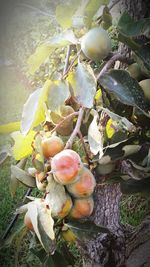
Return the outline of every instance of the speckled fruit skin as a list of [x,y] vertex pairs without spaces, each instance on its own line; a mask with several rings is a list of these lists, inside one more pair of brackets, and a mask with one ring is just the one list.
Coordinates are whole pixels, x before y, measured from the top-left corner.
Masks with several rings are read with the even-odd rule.
[[86,197],[90,196],[93,192],[96,185],[96,182],[94,177],[90,170],[85,167],[84,167],[81,172],[79,176],[79,179],[74,183],[67,185],[66,187],[68,191],[72,196],[80,198],[85,197]]
[[33,226],[29,215],[28,212],[27,212],[24,217],[24,223],[29,230],[33,230]]
[[150,79],[147,79],[140,81],[139,84],[141,87],[144,93],[145,97],[149,103],[150,101]]
[[78,178],[78,176],[82,168],[82,163],[79,155],[74,151],[70,149],[67,149],[62,151],[53,157],[51,163],[51,171],[53,172],[54,178],[56,181],[64,185],[69,184],[75,182]]
[[51,136],[53,137],[45,138],[43,139],[41,144],[44,157],[47,159],[54,156],[58,153],[64,149],[64,144],[62,140],[60,140],[62,139],[56,136]]
[[90,30],[82,37],[81,42],[81,49],[87,58],[97,61],[97,60],[101,60],[108,56],[109,52],[111,52],[111,42],[107,32],[102,28],[101,27],[97,27]]
[[92,214],[94,206],[94,202],[92,197],[88,197],[90,198],[82,198],[74,199],[74,203],[73,208],[72,207],[70,214],[69,212],[69,217],[75,219],[81,219],[87,217],[88,217]]

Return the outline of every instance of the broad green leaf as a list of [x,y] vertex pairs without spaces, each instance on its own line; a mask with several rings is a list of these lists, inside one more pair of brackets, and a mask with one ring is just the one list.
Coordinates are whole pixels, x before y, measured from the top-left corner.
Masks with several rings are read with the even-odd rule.
[[103,5],[107,5],[109,2],[109,0],[89,0],[87,5],[84,11],[84,20],[87,27],[90,27],[92,22],[93,17],[101,6]]
[[72,18],[77,9],[81,2],[81,0],[74,1],[72,0],[64,4],[57,5],[56,10],[56,17],[57,21],[61,26],[63,29],[67,29],[71,27],[72,25]]
[[50,85],[49,93],[48,98],[48,106],[51,111],[55,111],[62,105],[63,105],[70,95],[68,83],[65,81],[55,80],[57,81],[52,81]]
[[136,80],[131,77],[127,71],[121,70],[112,70],[105,74],[100,78],[100,83],[108,92],[112,93],[123,103],[127,105],[134,106],[138,108],[145,113],[148,113],[148,108],[145,99],[143,91],[142,91],[140,86]]
[[11,136],[14,140],[14,145],[12,149],[14,158],[17,160],[23,159],[24,158],[32,154],[32,149],[33,151],[32,144],[33,140],[36,133],[35,131],[30,131],[30,132],[27,136],[23,136],[19,131],[11,133]]
[[124,12],[120,18],[117,26],[118,30],[124,35],[130,37],[134,37],[138,36],[143,35],[147,36],[149,39],[150,35],[150,18],[146,18],[136,21],[133,20],[133,19],[128,13]]
[[96,79],[93,72],[92,68],[87,64],[82,63],[78,62],[78,65],[75,71],[69,74],[68,79],[68,80],[72,87],[74,92],[74,95],[79,103],[84,107],[88,108],[92,108],[93,106],[94,99],[96,92],[96,88],[97,84]]
[[47,80],[44,85],[43,88],[40,88],[35,91],[30,95],[28,99],[24,105],[22,116],[21,127],[21,132],[24,136],[25,135],[34,127],[38,125],[45,120],[45,112],[44,105],[47,100],[48,94],[48,92],[50,88],[51,82],[50,80]]
[[74,233],[79,239],[90,238],[94,236],[95,234],[102,233],[108,233],[108,234],[110,233],[109,229],[105,227],[100,225],[96,225],[94,222],[88,221],[80,222],[82,221],[78,222],[72,221],[65,224],[74,232]]
[[94,109],[93,111],[93,115],[94,117],[90,125],[89,124],[88,135],[88,140],[90,147],[91,152],[95,155],[100,154],[100,158],[103,154],[103,137],[100,131],[99,130],[98,124],[97,123],[98,115],[96,111]]
[[112,24],[112,17],[108,7],[106,5],[103,10],[102,19],[103,20],[101,24],[101,25],[106,31]]
[[13,122],[11,123],[0,125],[0,133],[8,133],[19,130],[20,128],[20,122]]
[[51,216],[51,210],[47,208],[46,207],[45,203],[41,200],[40,199],[37,201],[35,201],[28,203],[28,210],[34,230],[41,244],[46,251],[48,253],[52,253],[54,250],[55,249],[54,244],[55,235],[53,230],[54,222]]
[[[9,188],[10,187],[11,196],[14,197],[16,193],[16,190],[19,185],[19,181],[16,176],[15,172],[12,172],[11,170],[10,184]],[[20,160],[18,164],[16,166],[21,169],[24,169],[27,161],[26,157],[25,159]]]
[[43,44],[36,48],[36,50],[34,54],[30,56],[27,63],[28,65],[28,70],[31,75],[33,75],[38,68],[39,68],[42,63],[44,63],[44,62],[53,51],[55,49],[53,48],[48,44]]
[[150,76],[150,45],[148,44],[146,45],[144,45],[137,50],[134,50],[135,56],[136,56],[136,60],[141,68],[142,72],[148,76],[149,78]]
[[16,179],[25,185],[32,188],[32,187],[36,187],[36,185],[35,178],[30,175],[25,171],[21,169],[17,166],[15,165],[11,165],[11,175],[14,177],[16,177]]

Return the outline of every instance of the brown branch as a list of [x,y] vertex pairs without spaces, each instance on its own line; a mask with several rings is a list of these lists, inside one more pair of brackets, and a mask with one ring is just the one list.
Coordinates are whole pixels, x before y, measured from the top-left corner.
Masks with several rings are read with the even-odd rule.
[[65,63],[63,74],[64,76],[68,68],[69,64],[69,60],[71,52],[71,45],[69,45],[67,50],[67,54],[66,58]]
[[66,144],[65,149],[71,148],[73,143],[74,139],[79,132],[80,130],[82,120],[84,113],[84,109],[82,106],[79,111],[79,114],[76,125],[71,135]]
[[110,59],[105,65],[100,72],[97,77],[97,80],[99,80],[101,76],[111,68],[111,67],[115,62],[116,61],[118,60],[122,62],[127,62],[128,64],[128,58],[123,55],[119,53],[118,53],[114,55],[110,58]]
[[58,124],[56,126],[54,129],[52,129],[51,133],[55,132],[59,127],[61,127],[64,122],[69,119],[75,116],[79,115],[79,112],[74,112],[68,115]]
[[71,62],[65,73],[63,74],[63,78],[65,78],[65,77],[71,69],[74,63],[79,56],[81,52],[81,49],[80,49],[74,58]]
[[80,139],[85,152],[87,161],[88,163],[89,166],[90,164],[90,160],[88,152],[84,141],[83,136],[80,130],[78,133],[78,135]]

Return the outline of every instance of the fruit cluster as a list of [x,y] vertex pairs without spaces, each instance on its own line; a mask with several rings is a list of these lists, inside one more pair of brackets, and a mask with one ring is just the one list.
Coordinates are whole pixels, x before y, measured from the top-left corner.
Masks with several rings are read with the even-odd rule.
[[[94,203],[92,196],[94,189],[96,184],[95,179],[91,171],[86,167],[84,165],[78,153],[70,149],[64,149],[64,143],[60,137],[56,136],[51,136],[49,137],[43,137],[40,144],[41,150],[44,160],[44,168],[42,169],[40,164],[37,164],[39,157],[34,154],[33,161],[33,165],[37,168],[29,168],[28,170],[31,175],[35,177],[37,186],[40,190],[45,192],[45,196],[44,200],[46,205],[50,207],[52,214],[53,218],[63,218],[67,216],[73,219],[81,219],[89,216],[92,214]],[[27,214],[24,221],[27,226],[28,219]],[[32,228],[30,224],[29,226],[30,230]]]

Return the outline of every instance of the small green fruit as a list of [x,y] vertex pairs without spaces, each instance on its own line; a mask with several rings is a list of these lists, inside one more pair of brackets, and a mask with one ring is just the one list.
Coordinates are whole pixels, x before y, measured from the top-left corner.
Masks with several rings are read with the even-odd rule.
[[111,42],[107,32],[102,28],[101,27],[97,27],[92,29],[83,36],[81,42],[81,48],[86,57],[95,61],[104,59],[108,55],[111,50]]
[[144,93],[145,97],[149,103],[150,101],[150,79],[147,79],[140,81],[139,84],[141,87]]

